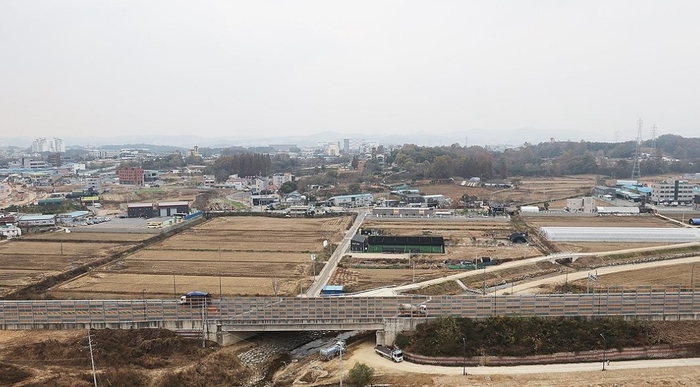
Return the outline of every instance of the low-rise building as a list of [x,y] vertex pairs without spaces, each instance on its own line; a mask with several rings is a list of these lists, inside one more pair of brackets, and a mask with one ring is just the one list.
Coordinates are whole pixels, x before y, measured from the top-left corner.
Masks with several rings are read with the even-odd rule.
[[655,204],[675,202],[682,203],[692,203],[694,199],[693,189],[693,185],[686,181],[678,180],[671,181],[660,181],[652,183],[651,202]]
[[427,207],[375,207],[372,211],[372,216],[382,218],[389,217],[398,218],[402,218],[406,217],[411,218],[430,218],[435,217],[435,212],[433,208]]
[[135,185],[140,186],[144,184],[144,170],[139,167],[125,167],[119,169],[118,172],[119,183],[125,185]]
[[336,196],[329,198],[329,202],[334,206],[351,207],[360,207],[369,206],[373,204],[373,195],[370,193],[364,193],[366,194],[344,195]]
[[19,216],[18,223],[18,227],[51,227],[56,225],[55,215],[48,215],[30,214]]
[[574,213],[596,213],[596,204],[594,198],[590,197],[579,198],[567,199],[567,203],[566,207],[567,211]]

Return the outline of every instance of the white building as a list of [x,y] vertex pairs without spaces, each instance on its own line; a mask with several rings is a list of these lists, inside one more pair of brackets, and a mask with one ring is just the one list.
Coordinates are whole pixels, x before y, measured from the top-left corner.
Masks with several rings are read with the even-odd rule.
[[370,192],[365,194],[347,195],[336,196],[329,198],[329,202],[331,202],[333,206],[354,207],[358,207],[369,206],[373,204],[373,196]]
[[594,198],[590,197],[585,197],[582,198],[567,199],[567,203],[566,207],[569,212],[576,213],[596,213],[596,204]]
[[294,175],[290,172],[286,172],[284,173],[276,173],[272,175],[272,184],[278,188],[282,186],[285,182],[293,182],[295,179]]
[[228,188],[231,188],[235,190],[243,190],[248,187],[248,182],[247,180],[243,178],[239,178],[238,175],[231,175],[227,180],[224,185]]
[[45,138],[36,138],[32,143],[32,152],[36,153],[49,152],[65,152],[65,145],[62,139],[58,138],[49,139]]
[[329,156],[339,156],[340,154],[340,149],[338,145],[333,143],[334,144],[329,144],[327,148],[326,149],[326,154]]
[[216,183],[214,175],[204,175],[203,178],[203,186],[206,188],[210,188],[214,187],[215,183]]
[[665,181],[654,182],[652,185],[651,202],[657,204],[664,202],[669,203],[673,202],[686,203],[692,202],[694,198],[693,190],[694,186],[686,181],[674,180],[669,182]]
[[86,185],[86,189],[88,190],[92,189],[96,192],[101,192],[101,179],[98,177],[88,177],[85,179]]

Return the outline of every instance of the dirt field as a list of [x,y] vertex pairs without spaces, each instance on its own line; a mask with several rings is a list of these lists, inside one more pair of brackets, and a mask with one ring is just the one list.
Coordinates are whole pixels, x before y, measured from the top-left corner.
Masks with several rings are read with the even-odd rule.
[[107,242],[125,242],[129,243],[134,242],[138,242],[153,237],[153,234],[128,233],[102,233],[74,232],[70,233],[60,232],[54,232],[52,233],[47,233],[28,235],[22,237],[22,240],[58,241],[84,241]]
[[[691,285],[691,280],[695,286],[700,285],[700,263],[698,264],[681,264],[668,266],[664,266],[651,269],[636,270],[604,275],[600,275],[598,286],[620,286],[629,287],[650,285],[655,286],[667,285],[668,286],[682,286],[687,287]],[[583,286],[586,286],[586,280],[573,282]]]
[[366,220],[361,228],[365,229],[382,230],[383,235],[402,236],[444,236],[446,254],[420,254],[414,257],[415,262],[397,258],[388,253],[380,259],[366,260],[362,258],[343,258],[341,262],[343,267],[337,271],[331,279],[330,283],[344,285],[351,292],[371,289],[377,287],[412,283],[414,275],[417,282],[456,273],[446,268],[445,261],[469,260],[485,256],[489,256],[496,259],[520,259],[539,255],[539,251],[531,246],[510,243],[508,237],[514,230],[509,222],[428,220],[407,221],[403,220]]
[[[198,341],[178,338],[167,332],[139,330],[133,331],[102,330],[93,332],[97,348],[95,361],[100,385],[163,387],[173,385],[243,385],[248,374],[236,355],[248,349],[251,345],[236,345],[232,347],[201,349]],[[586,371],[559,372],[542,372],[531,374],[508,373],[506,369],[495,369],[493,373],[478,369],[466,376],[461,375],[462,367],[446,367],[424,366],[406,362],[395,364],[375,354],[373,348],[374,338],[351,344],[343,360],[344,382],[348,384],[347,373],[357,363],[363,363],[374,369],[373,385],[417,387],[485,386],[496,387],[534,386],[539,387],[573,386],[578,387],[696,386],[700,385],[700,367],[692,366],[654,368],[650,367],[626,369],[622,363],[612,362],[607,371],[602,373],[597,362],[583,365]],[[88,387],[93,385],[85,331],[0,331],[0,384],[18,386]],[[293,385],[305,385],[315,387],[338,385],[339,358],[322,362],[315,354],[301,360],[284,364],[275,375],[275,386],[291,386],[294,379],[299,381]],[[167,378],[175,372],[188,372],[188,383],[170,384]]]
[[418,183],[413,187],[427,194],[442,194],[453,199],[453,203],[457,203],[464,194],[475,196],[481,200],[490,200],[502,202],[529,203],[542,203],[546,201],[551,203],[561,199],[579,195],[583,196],[592,191],[596,184],[596,177],[592,175],[575,176],[554,178],[509,178],[509,180],[517,181],[517,187],[506,189],[496,189],[480,187],[461,186],[462,181],[455,180],[454,184],[432,184],[428,182]]
[[[193,290],[207,291],[219,295],[220,278],[222,296],[275,295],[275,287],[278,295],[296,295],[311,282],[313,271],[310,257],[313,252],[319,259],[328,256],[322,242],[327,239],[333,243],[340,241],[351,221],[350,217],[302,219],[254,217],[224,217],[211,220],[113,263],[53,289],[54,293],[65,297],[81,294],[96,298],[130,298],[141,294],[144,289],[147,297],[169,297]],[[322,267],[318,262],[317,269]]]
[[45,242],[22,238],[13,240],[0,244],[0,295],[5,295],[15,290],[19,287],[31,284],[50,276],[55,275],[82,265],[87,264],[132,247],[133,243],[80,243],[67,241],[63,242]]
[[514,230],[509,222],[485,222],[434,220],[402,221],[381,220],[371,220],[363,222],[362,229],[379,229],[383,231],[383,235],[400,236],[442,236],[445,240],[446,254],[424,254],[419,257],[419,261],[440,262],[447,260],[453,260],[472,259],[476,257],[489,256],[496,258],[525,258],[539,255],[538,249],[528,246],[511,244],[508,238]]

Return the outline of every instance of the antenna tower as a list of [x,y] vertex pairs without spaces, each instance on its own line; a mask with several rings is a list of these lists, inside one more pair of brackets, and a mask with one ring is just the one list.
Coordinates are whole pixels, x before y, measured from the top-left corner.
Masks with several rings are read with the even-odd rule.
[[634,161],[631,178],[634,179],[641,179],[640,165],[640,161],[641,155],[640,150],[641,146],[642,130],[643,122],[641,118],[638,121],[638,129],[635,147]]
[[657,158],[656,143],[657,129],[655,124],[653,124],[651,130],[652,150],[651,156],[655,161]]
[[619,141],[619,131],[615,131],[614,134],[614,143],[618,143]]

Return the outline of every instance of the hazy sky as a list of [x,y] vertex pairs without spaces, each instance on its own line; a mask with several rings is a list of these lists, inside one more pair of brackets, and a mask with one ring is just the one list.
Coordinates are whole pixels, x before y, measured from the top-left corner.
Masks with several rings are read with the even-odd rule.
[[616,130],[621,141],[636,137],[636,119],[643,117],[645,137],[655,122],[659,132],[700,137],[700,1],[522,1],[244,1],[50,1],[0,0],[0,132],[4,136],[57,136],[167,134],[234,137],[265,134],[306,134],[328,131],[363,134],[460,131],[476,139],[482,133],[533,127],[558,139],[613,141]]

